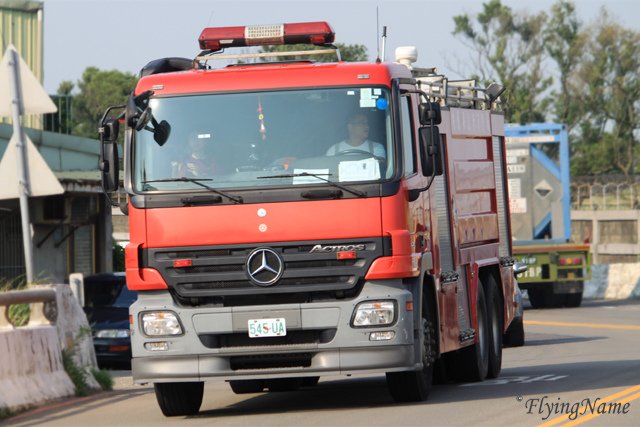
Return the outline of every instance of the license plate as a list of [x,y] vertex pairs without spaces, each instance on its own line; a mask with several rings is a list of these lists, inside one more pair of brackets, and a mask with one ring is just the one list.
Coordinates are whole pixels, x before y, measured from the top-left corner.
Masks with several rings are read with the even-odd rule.
[[248,320],[248,329],[249,337],[255,338],[258,337],[269,337],[286,336],[286,323],[284,318],[272,318],[270,319],[252,319]]

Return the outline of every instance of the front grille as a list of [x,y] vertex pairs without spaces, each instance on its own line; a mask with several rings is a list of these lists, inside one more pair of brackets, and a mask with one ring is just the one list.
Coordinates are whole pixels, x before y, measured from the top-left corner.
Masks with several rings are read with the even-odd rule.
[[[228,300],[246,296],[322,293],[324,299],[329,292],[339,297],[357,290],[372,262],[383,254],[383,238],[378,238],[316,242],[285,242],[266,244],[215,246],[217,247],[143,249],[141,256],[143,267],[150,267],[159,270],[176,299],[183,304],[196,305],[222,302],[226,306]],[[284,269],[282,276],[274,283],[268,286],[259,286],[250,280],[247,270],[247,259],[254,250],[261,247],[266,247],[274,251],[282,258]],[[318,244],[324,248],[337,245],[364,245],[365,249],[358,251],[355,259],[338,259],[335,252],[309,252]],[[173,266],[174,260],[192,260],[192,266],[182,268]]]
[[281,279],[276,286],[266,288],[254,286],[246,281],[208,282],[178,284],[175,289],[179,296],[184,298],[195,297],[206,297],[219,296],[222,292],[226,295],[241,295],[246,293],[248,285],[250,286],[253,294],[289,293],[293,287],[305,286],[305,292],[320,291],[324,290],[328,287],[333,290],[344,290],[353,288],[355,279],[353,276],[329,276],[317,278]]
[[265,347],[277,349],[292,346],[326,344],[334,339],[336,333],[336,329],[327,329],[323,330],[297,330],[287,331],[287,336],[275,337],[250,338],[247,332],[228,334],[204,334],[198,336],[203,345],[211,349],[245,348],[250,347],[263,348]]

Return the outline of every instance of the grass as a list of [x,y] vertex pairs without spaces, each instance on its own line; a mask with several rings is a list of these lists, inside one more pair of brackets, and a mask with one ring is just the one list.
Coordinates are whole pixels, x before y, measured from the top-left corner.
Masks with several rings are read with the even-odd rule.
[[62,349],[62,358],[64,369],[74,385],[75,389],[75,395],[79,397],[89,395],[90,389],[87,383],[86,372],[76,364],[73,358],[74,350]]
[[[10,323],[16,327],[24,326],[28,323],[30,315],[30,304],[14,304],[8,307],[8,315]],[[22,290],[27,289],[26,281],[22,276],[11,281],[5,281],[0,284],[0,292],[5,292],[15,290]]]
[[92,367],[91,372],[94,377],[104,391],[109,391],[113,390],[114,381],[111,375],[108,371],[104,370],[99,370]]

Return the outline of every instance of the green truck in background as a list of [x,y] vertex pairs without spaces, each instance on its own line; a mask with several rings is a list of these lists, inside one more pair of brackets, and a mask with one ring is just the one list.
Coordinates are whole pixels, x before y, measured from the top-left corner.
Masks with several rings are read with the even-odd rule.
[[528,270],[517,278],[521,289],[527,291],[531,305],[535,308],[558,307],[576,307],[581,305],[585,281],[591,278],[591,256],[589,244],[571,242],[569,146],[566,125],[551,123],[534,123],[521,125],[511,124],[505,126],[507,157],[507,166],[514,258],[528,266]]

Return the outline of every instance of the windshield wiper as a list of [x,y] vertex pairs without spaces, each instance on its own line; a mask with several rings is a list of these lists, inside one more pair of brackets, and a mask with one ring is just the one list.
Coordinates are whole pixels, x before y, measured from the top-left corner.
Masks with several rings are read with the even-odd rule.
[[305,172],[301,173],[287,174],[278,175],[264,176],[257,177],[257,179],[267,179],[303,177],[313,177],[323,181],[335,187],[350,193],[359,197],[366,197],[366,193],[358,190],[352,189],[337,183],[326,178],[321,175],[332,175],[330,174],[317,174]]
[[243,199],[240,197],[231,196],[225,192],[219,190],[202,183],[201,181],[212,181],[212,179],[202,178],[191,178],[182,176],[184,177],[168,178],[152,180],[142,181],[143,184],[158,182],[189,182],[197,185],[206,189],[211,192],[225,197],[231,200],[235,203],[243,204]]

